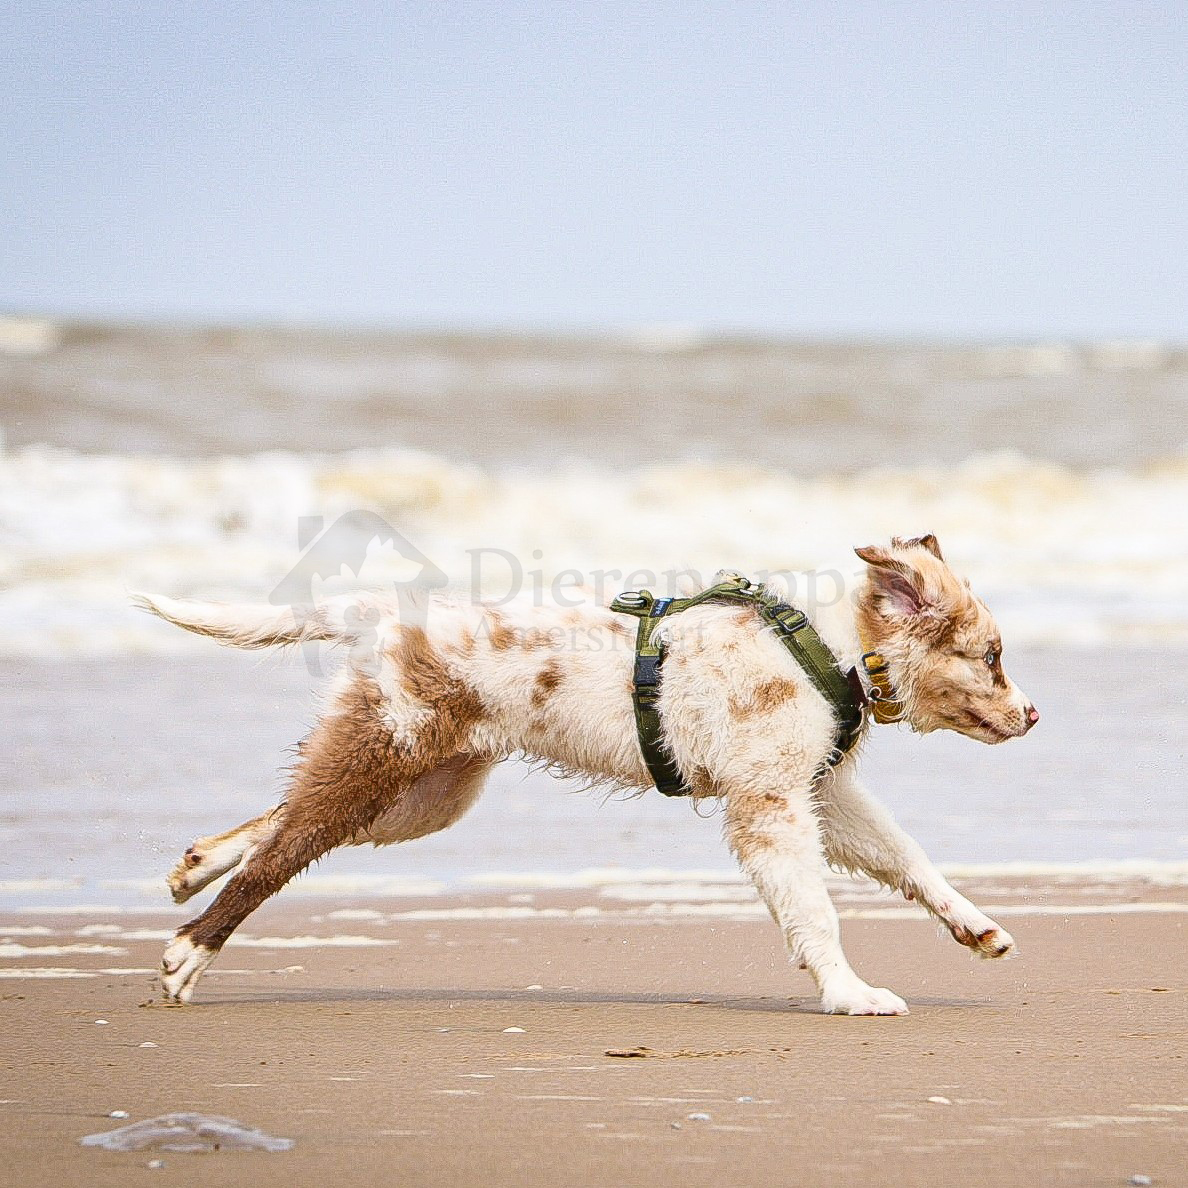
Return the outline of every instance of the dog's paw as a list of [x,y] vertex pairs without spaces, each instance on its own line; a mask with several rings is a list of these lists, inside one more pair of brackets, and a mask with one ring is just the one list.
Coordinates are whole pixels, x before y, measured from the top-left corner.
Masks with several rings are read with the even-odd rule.
[[180,1005],[190,1001],[200,977],[216,955],[216,951],[195,944],[184,936],[178,936],[166,949],[161,959],[160,978],[166,1002]]
[[998,959],[1014,955],[1017,951],[1013,937],[1004,929],[987,919],[981,927],[950,926],[950,932],[958,942],[985,959]]
[[181,904],[188,900],[216,876],[210,873],[203,854],[195,842],[185,853],[167,877],[167,882],[175,903]]
[[909,1009],[903,999],[888,989],[873,987],[859,981],[835,990],[827,988],[822,997],[822,1004],[824,1013],[846,1015],[862,1015],[899,1016],[909,1014]]
[[995,926],[979,933],[975,939],[974,951],[984,958],[991,959],[997,959],[1015,955],[1017,951],[1013,937],[1004,929]]
[[175,903],[183,903],[216,880],[241,864],[252,849],[229,839],[199,839],[190,846],[168,876],[167,881]]

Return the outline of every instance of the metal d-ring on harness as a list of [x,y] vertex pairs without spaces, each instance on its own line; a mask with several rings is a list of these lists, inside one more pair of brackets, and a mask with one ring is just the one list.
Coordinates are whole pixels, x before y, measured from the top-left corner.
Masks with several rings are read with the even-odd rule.
[[691,791],[677,765],[665,748],[658,704],[665,647],[655,631],[664,617],[704,603],[731,603],[753,607],[791,654],[833,710],[837,723],[834,749],[828,762],[836,765],[854,745],[861,728],[866,697],[856,672],[843,673],[832,651],[823,642],[803,612],[754,587],[747,578],[732,573],[717,584],[687,599],[656,598],[647,590],[626,592],[613,601],[611,610],[639,618],[633,682],[635,719],[643,758],[658,790],[668,796],[690,795]]

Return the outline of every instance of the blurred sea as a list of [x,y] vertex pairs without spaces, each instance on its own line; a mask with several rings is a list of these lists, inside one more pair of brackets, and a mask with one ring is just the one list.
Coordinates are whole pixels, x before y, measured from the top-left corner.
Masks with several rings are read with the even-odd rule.
[[232,599],[265,598],[297,559],[297,517],[369,509],[384,517],[456,583],[500,596],[517,579],[494,550],[515,555],[524,580],[547,584],[563,570],[637,571],[854,567],[850,546],[930,530],[994,606],[1013,640],[1087,643],[1188,640],[1188,350],[1146,343],[949,346],[808,344],[701,337],[690,331],[656,329],[615,338],[543,338],[61,326],[8,320],[0,331],[0,652],[72,655],[182,647],[184,642],[125,609],[129,586]]
[[[263,601],[298,560],[298,519],[366,509],[382,516],[459,587],[497,596],[575,570],[613,589],[668,570],[855,568],[850,546],[930,530],[995,611],[1046,718],[1039,732],[1005,749],[884,732],[870,747],[891,804],[948,861],[1174,859],[1186,853],[1183,660],[1188,639],[1188,349],[1150,342],[974,344],[818,344],[708,336],[676,326],[610,336],[550,337],[98,326],[0,318],[0,662],[10,726],[2,796],[0,891],[74,867],[67,886],[98,886],[115,866],[128,886],[168,868],[189,833],[217,831],[262,808],[276,790],[259,785],[310,716],[306,682],[210,655],[210,646],[127,609],[127,590]],[[524,809],[518,841],[491,822],[407,848],[455,872],[643,861],[662,831],[670,863],[728,865],[715,825],[665,805],[583,807],[581,847],[566,842],[566,798],[556,810]],[[398,580],[406,560],[378,540],[367,554],[362,584]],[[638,844],[624,841],[622,813],[642,814]],[[523,799],[515,770],[489,795]],[[321,574],[315,596],[356,579]],[[242,781],[221,755],[253,757]],[[441,849],[465,843],[474,851],[456,862]],[[399,870],[403,853],[365,860]]]

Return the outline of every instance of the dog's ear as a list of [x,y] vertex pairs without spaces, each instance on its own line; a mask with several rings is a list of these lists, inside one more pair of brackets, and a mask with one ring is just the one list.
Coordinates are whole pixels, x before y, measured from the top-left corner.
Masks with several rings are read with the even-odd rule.
[[856,554],[867,564],[873,588],[887,609],[900,616],[913,616],[922,614],[931,609],[931,602],[927,595],[924,578],[909,562],[878,546],[870,546],[855,549]]
[[944,560],[936,535],[930,533],[920,537],[908,539],[896,538],[891,539],[893,546],[898,549],[907,549],[915,547],[922,547],[939,560]]

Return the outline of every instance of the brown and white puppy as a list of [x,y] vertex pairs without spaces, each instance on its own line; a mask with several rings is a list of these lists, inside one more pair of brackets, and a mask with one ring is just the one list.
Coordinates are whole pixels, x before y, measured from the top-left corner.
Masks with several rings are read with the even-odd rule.
[[[195,842],[169,877],[179,903],[230,870],[236,872],[209,908],[181,928],[163,955],[161,978],[168,1001],[188,1002],[204,970],[246,916],[316,859],[339,845],[406,841],[447,827],[475,803],[492,764],[520,753],[594,780],[645,790],[651,786],[637,740],[631,698],[634,622],[600,606],[569,608],[435,602],[422,625],[401,624],[395,602],[372,594],[334,598],[300,619],[288,608],[199,604],[139,595],[137,604],[184,628],[233,646],[253,649],[322,639],[351,648],[319,722],[302,744],[284,801],[231,832]],[[822,876],[826,863],[866,874],[924,905],[960,942],[986,958],[1012,951],[1013,938],[955,890],[856,779],[854,752],[829,769],[835,727],[831,708],[753,609],[707,603],[662,621],[667,653],[659,704],[667,745],[696,796],[722,799],[727,841],[783,932],[792,959],[811,971],[827,1013],[904,1014],[908,1007],[893,991],[868,985],[850,967],[840,946],[838,921]],[[919,732],[948,728],[992,744],[1023,735],[1039,714],[1002,671],[1000,634],[987,608],[947,565],[933,536],[857,550],[867,568],[852,597],[827,607],[804,607],[845,670],[874,648],[885,656],[908,723]]]

